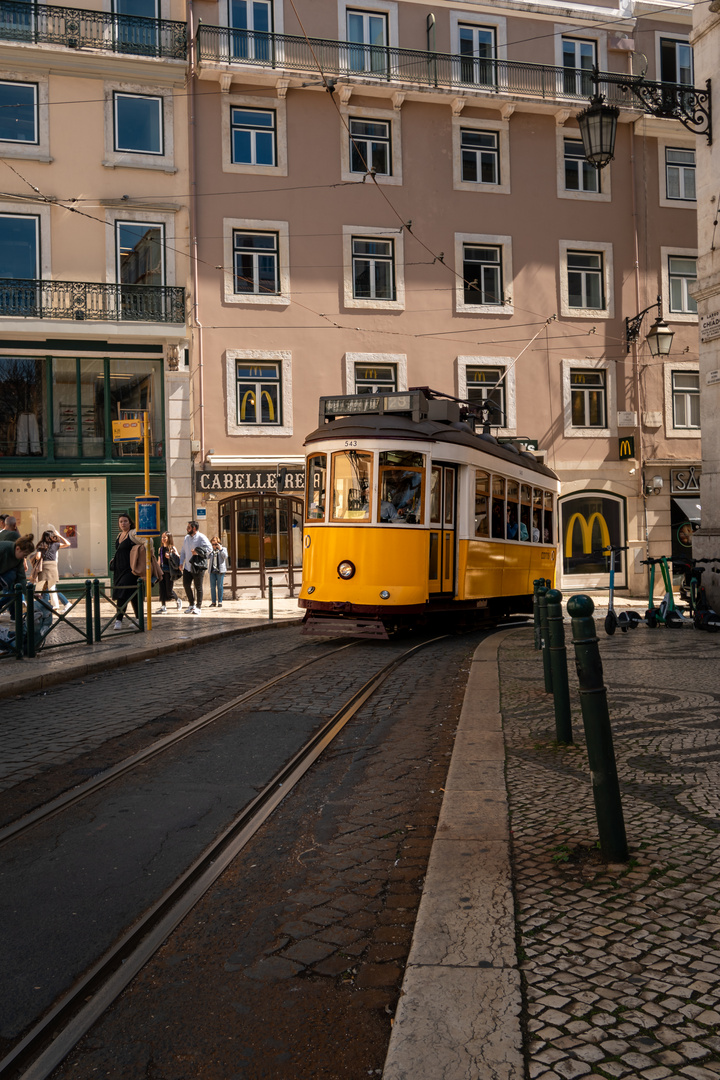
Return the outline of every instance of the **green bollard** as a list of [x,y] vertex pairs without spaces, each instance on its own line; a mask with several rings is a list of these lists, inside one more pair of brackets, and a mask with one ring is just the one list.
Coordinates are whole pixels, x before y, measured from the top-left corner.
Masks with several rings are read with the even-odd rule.
[[546,601],[547,587],[543,583],[538,589],[538,602],[542,653],[544,674],[545,692],[552,693],[553,689],[552,678],[552,673],[550,665],[550,657],[548,645],[547,610]]
[[541,650],[541,640],[540,619],[538,597],[538,588],[544,583],[544,579],[535,579],[533,582],[533,618],[534,640],[534,646],[535,650]]
[[98,578],[94,578],[92,584],[93,609],[94,627],[94,638],[95,642],[100,642],[102,634],[100,607],[100,583]]
[[15,654],[17,658],[22,659],[24,650],[23,633],[23,612],[24,594],[25,590],[22,583],[16,583],[14,589],[15,600],[14,609],[15,633]]
[[26,587],[26,598],[27,602],[26,617],[26,655],[31,658],[36,657],[35,638],[35,620],[34,601],[35,585],[29,581]]
[[557,743],[572,744],[573,740],[564,627],[562,607],[562,595],[558,590],[549,589],[546,594],[546,603],[548,634],[548,642],[547,651],[549,652],[553,691]]
[[591,598],[583,595],[570,597],[567,608],[571,618],[581,705],[601,849],[604,856],[612,861],[621,862],[627,861],[629,857],[607,700],[595,623],[593,618],[594,604]]
[[93,605],[92,588],[93,584],[91,579],[86,579],[85,584],[85,612],[86,634],[86,642],[89,646],[93,644]]
[[268,600],[269,604],[268,615],[268,619],[272,621],[274,617],[273,604],[273,577],[268,577]]

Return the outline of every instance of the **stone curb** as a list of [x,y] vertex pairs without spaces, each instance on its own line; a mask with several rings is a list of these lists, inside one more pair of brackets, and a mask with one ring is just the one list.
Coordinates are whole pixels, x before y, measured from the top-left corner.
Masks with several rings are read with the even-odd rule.
[[[73,657],[67,662],[45,671],[36,669],[33,673],[19,673],[15,678],[10,671],[10,679],[0,682],[0,699],[36,692],[85,676],[105,671],[108,667],[119,668],[170,653],[182,651],[198,644],[210,643],[232,636],[242,635],[262,630],[270,630],[302,623],[302,618],[284,618],[275,620],[259,620],[236,628],[211,631],[192,638],[167,638],[160,644],[139,645],[126,650],[113,650],[107,646],[100,654],[92,655],[86,660],[81,657]],[[8,659],[2,660],[3,664],[43,663],[41,657],[34,661]],[[5,673],[0,669],[0,681]]]
[[516,953],[507,792],[505,780],[505,749],[499,699],[498,650],[507,631],[498,631],[480,644],[474,654],[455,741],[440,816],[431,851],[425,882],[382,1080],[524,1080],[524,1070],[520,1016],[522,1004],[520,972]]

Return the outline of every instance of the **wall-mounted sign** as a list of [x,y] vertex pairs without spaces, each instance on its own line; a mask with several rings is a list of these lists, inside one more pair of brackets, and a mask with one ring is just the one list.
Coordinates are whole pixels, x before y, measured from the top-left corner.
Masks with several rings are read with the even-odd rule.
[[715,385],[720,384],[720,370],[715,370],[711,371],[706,374],[706,385]]
[[144,437],[144,423],[142,418],[136,419],[116,420],[112,421],[113,442],[133,442],[142,441]]
[[637,427],[637,413],[633,411],[622,411],[617,413],[617,423],[618,427]]
[[670,490],[671,494],[693,493],[700,493],[700,479],[701,471],[699,466],[689,466],[682,469],[670,470]]
[[137,535],[143,537],[154,537],[160,535],[160,501],[159,497],[149,495],[135,498],[136,528]]
[[717,310],[700,316],[700,334],[702,342],[706,342],[716,339],[720,337],[720,311]]
[[[260,470],[220,470],[204,471],[195,473],[195,487],[197,492],[211,492],[217,495],[242,491],[275,491],[277,484],[277,471]],[[285,477],[284,494],[303,491],[305,486],[305,469],[288,469]]]
[[620,460],[635,458],[634,436],[626,436],[618,440],[619,444],[619,456]]

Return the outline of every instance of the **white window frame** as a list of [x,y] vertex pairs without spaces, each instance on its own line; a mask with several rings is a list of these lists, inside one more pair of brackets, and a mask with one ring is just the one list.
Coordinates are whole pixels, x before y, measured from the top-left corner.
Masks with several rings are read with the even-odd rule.
[[[241,418],[241,395],[244,396],[249,391],[254,393],[256,414],[259,405],[261,417],[263,397],[262,382],[266,385],[275,385],[278,389],[278,410],[280,417],[284,417],[284,403],[282,397],[282,364],[274,361],[263,361],[263,363],[276,366],[277,378],[255,377],[256,381],[252,383],[248,381],[241,381],[238,376],[237,369],[245,358],[241,358],[238,364],[236,360],[235,385],[236,423],[241,426],[256,427],[264,426],[269,427],[281,427],[281,424],[269,423],[263,425],[261,421],[251,423],[246,420],[244,425]],[[253,361],[251,366],[258,361]]]
[[[593,41],[596,46],[596,53],[599,70],[608,71],[608,36],[607,31],[590,26],[586,28],[575,24],[562,24],[556,23],[553,28],[555,47],[555,66],[563,69],[563,38],[568,38],[579,40]],[[561,96],[563,97],[564,85],[559,88]]]
[[351,395],[355,393],[355,365],[359,364],[368,366],[393,364],[396,368],[397,378],[397,392],[404,391],[408,389],[407,376],[407,354],[347,352],[344,359],[344,373],[345,393]]
[[49,78],[40,74],[28,76],[28,72],[18,72],[7,70],[0,70],[0,81],[36,86],[36,103],[37,143],[26,143],[9,141],[0,143],[0,154],[1,158],[32,160],[48,163],[53,162],[49,150],[49,115],[48,98]]
[[115,240],[115,278],[116,282],[120,283],[120,271],[121,267],[120,250],[118,245],[119,235],[118,225],[124,223],[136,225],[146,225],[159,228],[161,232],[161,261],[162,277],[161,286],[165,287],[167,283],[166,278],[166,269],[165,254],[167,247],[167,242],[166,227],[164,222],[158,220],[154,215],[154,219],[149,221],[141,221],[136,217],[124,218],[116,217],[114,222]]
[[[484,194],[511,194],[509,121],[488,120],[462,115],[452,117],[453,189]],[[462,151],[461,146],[463,129],[470,130],[494,132],[498,134],[500,180],[500,184],[488,184],[464,181],[462,177]]]
[[[51,270],[52,266],[51,247],[51,206],[34,203],[25,203],[0,197],[0,213],[6,216],[29,216],[39,219],[38,235],[39,239],[39,268],[41,281],[52,281]],[[18,317],[9,315],[6,320],[0,320],[7,327],[12,327],[12,332],[16,334],[18,326]],[[23,327],[27,329],[35,325],[39,327],[43,326],[40,319],[23,319]]]
[[[290,302],[289,241],[289,223],[285,221],[271,221],[259,219],[243,219],[225,218],[223,222],[223,302],[230,304],[287,306]],[[279,294],[235,293],[234,288],[234,247],[233,236],[235,231],[260,232],[273,232],[278,234],[278,268]]]
[[696,197],[697,195],[697,155],[695,143],[692,137],[686,138],[680,132],[677,136],[657,135],[658,156],[659,188],[659,204],[664,207],[668,207],[676,209],[687,209],[697,212],[697,200],[671,199],[667,197],[666,149],[693,150],[696,154]]
[[565,149],[564,144],[566,139],[581,141],[580,129],[557,125],[556,130],[557,158],[557,192],[558,198],[574,201],[601,202],[610,202],[612,197],[611,180],[611,167],[607,167],[601,170],[601,191],[597,192],[568,190],[565,186]]
[[[226,384],[226,415],[227,435],[232,436],[287,436],[293,434],[292,405],[292,373],[291,352],[246,349],[240,350],[225,350]],[[280,365],[281,406],[283,421],[281,425],[271,424],[239,424],[237,417],[237,362],[243,360],[254,362],[274,362]]]
[[[282,2],[277,0],[272,0],[273,33],[277,35],[284,35],[284,6]],[[223,0],[219,4],[213,17],[215,25],[225,28],[229,28],[229,4]]]
[[655,32],[655,80],[661,83],[661,40],[671,40],[676,43],[688,45],[693,53],[693,81],[688,86],[694,85],[695,73],[695,60],[694,51],[690,41],[690,36],[686,34],[660,30]]
[[384,185],[399,186],[403,183],[402,162],[401,109],[371,108],[347,106],[340,104],[341,124],[341,179],[346,182],[363,183],[364,175],[350,170],[350,136],[349,131],[351,119],[370,120],[376,119],[390,124],[390,142],[392,173],[388,175],[375,174],[377,183]]
[[[178,172],[174,160],[174,124],[173,91],[163,87],[116,82],[105,82],[104,87],[104,119],[105,135],[104,146],[105,156],[102,165],[109,168],[130,168],[149,169],[173,173]],[[163,154],[149,154],[115,150],[115,93],[130,95],[146,96],[162,99]]]
[[702,430],[702,413],[701,416],[701,426],[697,428],[675,428],[674,421],[673,383],[672,377],[673,372],[686,372],[699,375],[699,364],[695,362],[677,362],[667,362],[663,364],[664,402],[664,422],[666,438],[680,438],[684,439],[693,438],[700,439]]
[[506,427],[499,427],[490,420],[491,427],[501,436],[517,436],[516,383],[516,367],[513,357],[505,356],[476,356],[458,355],[456,359],[457,381],[457,396],[462,399],[467,399],[468,392],[467,369],[471,367],[489,367],[493,368],[504,367],[507,372],[504,379],[505,399]]
[[388,35],[387,48],[398,47],[399,37],[398,10],[398,4],[392,0],[360,0],[356,3],[348,2],[348,0],[338,0],[338,41],[347,42],[347,11],[359,11],[386,16],[387,20]]
[[[564,434],[566,438],[579,438],[608,439],[617,435],[616,410],[616,391],[611,362],[606,360],[562,359],[562,395]],[[576,427],[572,425],[571,371],[581,369],[603,371],[605,376],[606,427]]]
[[[512,237],[505,235],[496,235],[461,233],[455,233],[455,300],[457,313],[490,314],[498,316],[514,315],[513,292],[514,283],[512,268]],[[464,281],[463,277],[464,249],[465,245],[492,246],[501,247],[501,259],[503,294],[506,302],[500,305],[466,304],[464,296]]]
[[[345,225],[343,229],[343,263],[344,275],[343,288],[344,294],[343,301],[346,308],[382,310],[405,310],[404,255],[404,243],[403,230],[395,228]],[[363,299],[355,298],[353,294],[353,268],[352,239],[363,237],[394,241],[394,260],[395,300]]]
[[[559,265],[560,307],[562,316],[567,318],[612,319],[615,311],[613,287],[614,276],[613,269],[613,247],[612,243],[583,240],[559,240]],[[603,281],[606,304],[605,309],[591,309],[571,307],[569,302],[567,251],[595,253],[603,253]]]
[[[496,59],[502,61],[507,59],[507,17],[494,15],[487,13],[450,11],[450,29],[451,53],[455,56],[460,56],[460,26],[475,26],[479,28],[491,28],[495,29],[496,47]],[[502,74],[498,72],[498,86],[502,86]],[[472,93],[472,84],[467,84],[467,91]],[[478,87],[478,91],[483,91],[484,87]]]
[[684,323],[697,324],[699,315],[695,312],[678,312],[670,310],[670,288],[669,257],[674,256],[698,259],[698,248],[661,247],[661,284],[663,303],[663,314],[668,323]]
[[[222,171],[226,173],[250,174],[258,176],[288,176],[287,119],[286,99],[242,94],[220,94],[219,96],[219,107],[221,111]],[[275,112],[276,164],[272,166],[232,162],[231,135],[231,109],[237,107]]]
[[106,256],[105,279],[107,283],[118,283],[118,263],[116,247],[116,222],[127,222],[162,226],[164,250],[163,254],[165,279],[164,285],[169,287],[176,285],[175,245],[167,240],[175,235],[175,213],[144,211],[129,209],[127,210],[106,210],[105,219],[108,226],[106,230]]

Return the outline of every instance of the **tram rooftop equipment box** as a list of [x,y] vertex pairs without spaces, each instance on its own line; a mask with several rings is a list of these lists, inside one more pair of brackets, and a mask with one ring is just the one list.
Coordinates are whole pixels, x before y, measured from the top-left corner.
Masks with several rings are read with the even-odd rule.
[[439,422],[458,422],[463,419],[460,402],[443,399],[429,399],[422,390],[415,389],[404,392],[353,395],[336,397],[321,397],[319,404],[319,427],[341,416],[362,415],[402,415],[411,416],[413,421],[431,420]]

